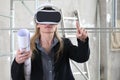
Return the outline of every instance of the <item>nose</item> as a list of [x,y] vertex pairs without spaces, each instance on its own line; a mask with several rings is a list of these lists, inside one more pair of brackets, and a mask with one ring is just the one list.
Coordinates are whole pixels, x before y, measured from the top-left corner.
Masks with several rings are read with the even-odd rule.
[[44,24],[47,26],[53,26],[53,24]]
[[46,26],[50,26],[52,24],[45,24]]

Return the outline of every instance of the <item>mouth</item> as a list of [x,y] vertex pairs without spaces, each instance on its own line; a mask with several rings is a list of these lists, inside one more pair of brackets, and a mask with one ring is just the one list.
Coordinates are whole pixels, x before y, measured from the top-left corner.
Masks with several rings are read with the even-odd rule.
[[51,26],[47,26],[44,28],[54,28]]

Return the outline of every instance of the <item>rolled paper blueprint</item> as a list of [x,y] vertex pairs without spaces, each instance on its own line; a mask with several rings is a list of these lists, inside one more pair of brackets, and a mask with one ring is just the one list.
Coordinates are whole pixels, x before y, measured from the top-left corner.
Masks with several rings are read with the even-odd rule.
[[[26,51],[30,51],[30,32],[26,29],[20,29],[17,34],[18,38],[18,44],[20,51],[23,51],[21,52]],[[30,80],[31,68],[31,58],[28,58],[24,63],[24,72],[25,80]]]

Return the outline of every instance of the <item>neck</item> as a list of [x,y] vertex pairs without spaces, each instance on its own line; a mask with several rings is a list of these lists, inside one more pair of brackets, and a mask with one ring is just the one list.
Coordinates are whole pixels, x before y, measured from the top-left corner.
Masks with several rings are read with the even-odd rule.
[[43,42],[49,44],[51,44],[52,41],[54,36],[54,33],[44,33],[46,34],[41,34],[41,39],[40,39],[42,42],[43,44]]
[[41,36],[40,41],[42,46],[48,54],[50,51],[50,49],[54,35],[54,33],[49,33],[47,34],[41,34]]

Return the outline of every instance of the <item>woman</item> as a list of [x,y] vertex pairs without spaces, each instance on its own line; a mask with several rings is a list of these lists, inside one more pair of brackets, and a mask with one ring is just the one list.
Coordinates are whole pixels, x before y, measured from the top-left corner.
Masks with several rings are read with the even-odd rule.
[[60,21],[61,19],[61,15],[59,11],[57,8],[51,5],[45,5],[38,9],[38,10],[35,15],[35,21],[36,27],[35,33],[31,39],[31,52],[24,52],[24,55],[19,49],[16,54],[17,54],[12,64],[11,71],[12,79],[15,80],[25,80],[24,75],[24,70],[23,66],[25,61],[30,57],[32,57],[31,67],[31,71],[30,80],[75,80],[71,71],[69,60],[70,59],[80,63],[86,62],[89,58],[90,51],[89,48],[89,41],[87,33],[88,32],[84,30],[86,29],[80,28],[80,27],[76,21],[77,36],[76,34],[77,38],[78,46],[73,45],[69,39],[65,38],[61,38],[58,34],[57,29],[57,25]]

